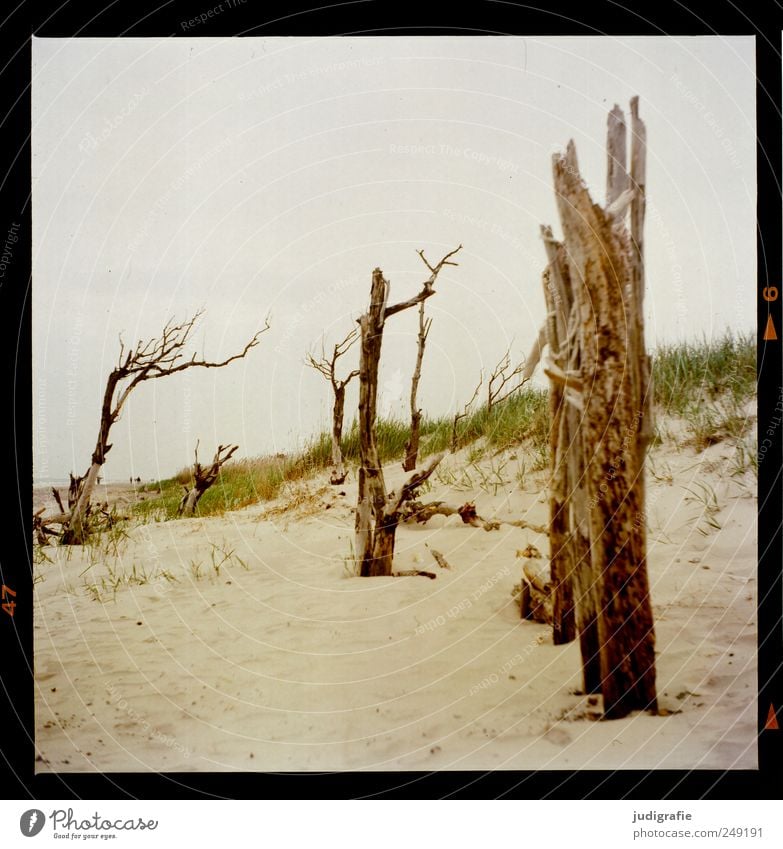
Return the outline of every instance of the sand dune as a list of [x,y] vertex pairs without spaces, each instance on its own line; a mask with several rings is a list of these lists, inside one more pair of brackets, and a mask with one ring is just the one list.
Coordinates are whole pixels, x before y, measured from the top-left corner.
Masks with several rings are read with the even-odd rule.
[[[507,525],[491,532],[463,525],[459,517],[435,517],[424,526],[400,526],[395,568],[435,570],[436,580],[419,577],[362,579],[350,576],[355,484],[335,489],[316,479],[291,487],[279,500],[223,516],[136,526],[115,553],[90,549],[47,549],[54,562],[37,565],[35,624],[36,738],[39,771],[402,770],[756,768],[756,479],[728,474],[729,446],[718,444],[701,453],[667,443],[651,451],[648,478],[649,564],[656,624],[658,692],[665,716],[637,714],[620,721],[598,722],[599,707],[580,694],[579,645],[552,646],[551,627],[521,620],[512,592],[523,563],[516,553],[531,543],[547,556],[547,537]],[[465,453],[447,457],[425,497],[457,505],[473,499],[481,516],[547,524],[546,472],[526,473],[532,461],[521,448],[468,465]],[[134,576],[148,582],[101,589],[109,574]],[[707,510],[699,484],[714,492],[717,503]],[[387,468],[390,488],[404,475],[397,465]],[[438,568],[431,547],[444,554],[451,569]]]

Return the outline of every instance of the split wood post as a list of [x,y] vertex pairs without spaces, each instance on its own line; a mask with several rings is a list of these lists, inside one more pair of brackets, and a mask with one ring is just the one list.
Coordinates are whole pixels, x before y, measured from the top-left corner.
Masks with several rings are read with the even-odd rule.
[[554,344],[550,344],[550,356],[559,373],[544,369],[550,377],[550,404],[560,406],[562,427],[555,432],[557,443],[550,453],[554,492],[550,504],[550,550],[552,554],[552,582],[555,589],[555,623],[561,623],[553,635],[571,635],[571,610],[573,610],[573,624],[580,641],[585,693],[600,692],[599,644],[597,626],[597,595],[590,557],[589,513],[587,507],[584,449],[580,424],[583,406],[581,385],[575,376],[580,374],[579,336],[576,311],[565,246],[553,237],[551,227],[542,226],[541,233],[548,261],[544,276],[544,289],[548,312],[547,332]]
[[599,598],[598,629],[600,648],[601,689],[606,718],[620,718],[635,710],[656,710],[654,630],[647,572],[642,475],[639,429],[645,403],[633,358],[643,353],[637,331],[641,316],[638,294],[634,289],[634,251],[631,237],[621,220],[633,188],[621,193],[606,210],[593,203],[579,173],[575,147],[571,140],[565,154],[553,157],[555,191],[578,316],[583,413],[581,427],[585,450],[585,466],[590,515],[591,564]]
[[[550,474],[549,495],[550,519],[549,534],[553,621],[553,642],[557,645],[572,641],[576,637],[572,574],[573,568],[568,493],[569,486],[567,456],[569,444],[568,420],[565,397],[565,387],[561,381],[555,378],[550,367],[549,409],[550,413]],[[547,337],[551,360],[561,374],[567,370],[567,319],[570,305],[569,292],[563,277],[563,247],[552,238],[551,228],[541,227],[549,262],[542,277],[547,311]]]

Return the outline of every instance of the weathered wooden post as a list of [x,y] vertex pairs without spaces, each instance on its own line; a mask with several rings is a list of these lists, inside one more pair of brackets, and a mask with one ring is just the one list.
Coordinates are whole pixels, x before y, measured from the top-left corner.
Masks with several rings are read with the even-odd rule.
[[[619,718],[634,710],[656,710],[654,630],[647,573],[644,501],[644,458],[651,431],[649,363],[643,341],[643,240],[645,164],[645,129],[638,117],[638,99],[632,99],[631,179],[626,171],[625,121],[618,106],[609,115],[607,146],[608,161],[606,209],[593,203],[579,173],[575,147],[570,141],[565,155],[553,157],[554,183],[564,240],[562,249],[544,230],[549,262],[544,281],[550,315],[549,338],[553,362],[546,373],[553,379],[553,404],[559,403],[553,471],[552,526],[553,578],[570,573],[587,692],[602,691],[606,718]],[[553,294],[564,289],[570,311],[560,310]],[[568,593],[562,592],[559,604],[565,621]],[[631,209],[631,233],[623,223],[629,205]]]
[[562,245],[554,240],[550,227],[541,227],[549,263],[542,275],[547,312],[547,338],[550,354],[550,364],[544,371],[550,378],[549,406],[550,416],[550,522],[549,531],[551,584],[553,593],[553,641],[555,645],[571,642],[575,637],[575,623],[572,573],[573,569],[573,554],[569,508],[569,482],[567,458],[570,442],[569,423],[564,378],[568,365],[568,317],[570,309],[570,288],[568,284]]

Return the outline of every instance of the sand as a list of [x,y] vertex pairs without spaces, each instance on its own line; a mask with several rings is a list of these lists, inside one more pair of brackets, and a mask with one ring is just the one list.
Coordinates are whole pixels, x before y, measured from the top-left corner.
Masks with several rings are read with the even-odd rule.
[[[507,525],[490,532],[464,525],[457,515],[399,527],[395,568],[434,570],[436,580],[419,577],[362,579],[350,576],[355,482],[336,489],[318,478],[291,486],[278,501],[215,517],[138,525],[113,547],[47,548],[51,561],[36,565],[35,602],[36,765],[37,771],[184,771],[594,769],[747,769],[756,767],[756,481],[750,472],[731,476],[733,449],[724,442],[699,453],[676,442],[676,437],[653,449],[648,461],[649,568],[655,619],[660,717],[638,712],[623,720],[598,721],[600,707],[577,692],[581,683],[579,645],[553,646],[550,627],[522,620],[512,592],[524,561],[516,555],[529,544],[548,554],[546,536]],[[547,523],[546,472],[529,473],[533,460],[522,448],[474,460],[476,448],[446,458],[424,497],[459,505],[472,499],[482,517]],[[142,581],[108,589],[109,573]],[[386,469],[389,488],[404,476],[397,464]],[[439,568],[429,548],[442,552],[451,568]]]

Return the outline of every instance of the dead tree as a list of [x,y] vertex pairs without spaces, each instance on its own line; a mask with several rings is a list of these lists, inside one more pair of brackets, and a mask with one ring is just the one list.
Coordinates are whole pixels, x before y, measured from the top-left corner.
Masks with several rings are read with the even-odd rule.
[[[644,346],[642,302],[645,134],[634,97],[630,181],[625,165],[625,123],[618,107],[610,114],[607,145],[610,165],[606,209],[594,204],[580,176],[574,144],[570,141],[565,154],[553,157],[555,194],[563,233],[563,250],[553,243],[557,256],[548,265],[549,279],[567,274],[574,303],[563,328],[564,310],[555,315],[557,347],[547,375],[561,387],[566,410],[561,411],[553,479],[566,478],[565,492],[554,494],[568,501],[560,513],[570,516],[572,544],[568,555],[568,535],[560,532],[573,575],[577,626],[581,630],[593,615],[596,625],[590,648],[582,640],[583,666],[597,658],[605,718],[620,718],[635,710],[656,710],[654,632],[646,563],[646,536],[644,518],[644,458],[651,427],[649,397],[649,363]],[[589,555],[590,572],[578,566]],[[624,220],[631,206],[630,233]],[[580,492],[577,480],[585,481]]]
[[433,472],[443,455],[435,456],[423,470],[413,473],[398,491],[387,495],[377,446],[375,429],[377,400],[378,373],[385,320],[395,314],[418,305],[435,293],[434,284],[441,269],[446,265],[457,265],[449,260],[460,250],[461,245],[441,259],[431,270],[429,278],[423,283],[421,291],[409,300],[388,307],[390,285],[378,267],[373,272],[369,308],[358,320],[361,334],[359,415],[360,461],[355,529],[356,533],[355,556],[359,563],[361,576],[391,576],[395,536],[401,505],[414,496],[416,490]]
[[241,352],[219,362],[199,359],[195,353],[188,359],[184,359],[184,352],[195,325],[202,314],[200,310],[190,320],[175,325],[171,319],[164,328],[161,335],[146,342],[139,341],[134,349],[126,350],[121,338],[118,363],[108,376],[103,398],[98,438],[89,469],[79,487],[78,497],[73,505],[61,540],[63,544],[83,544],[88,536],[87,518],[91,496],[100,471],[112,446],[108,441],[111,428],[118,418],[131,392],[142,382],[165,377],[190,368],[221,368],[245,356],[259,341],[259,336],[269,328],[268,319],[263,329],[254,335]]
[[[426,343],[432,323],[432,318],[425,319],[425,303],[423,299],[419,305],[419,327],[417,339],[417,357],[411,383],[410,405],[411,417],[411,428],[409,440],[406,444],[403,465],[404,471],[411,471],[415,469],[418,457],[422,411],[418,407],[417,398],[418,388],[420,380],[423,357]],[[429,264],[424,255],[423,251],[419,250],[419,255],[430,271],[434,273],[434,268]]]
[[333,390],[334,398],[332,417],[331,451],[332,467],[330,474],[330,484],[339,485],[343,483],[347,475],[343,460],[341,444],[344,416],[344,409],[346,389],[351,380],[359,375],[359,369],[350,372],[345,379],[339,380],[336,376],[336,368],[338,359],[346,353],[359,338],[358,328],[354,328],[341,342],[335,344],[330,358],[326,354],[322,344],[321,357],[317,359],[311,354],[307,354],[307,364],[329,380]]
[[220,474],[221,468],[232,456],[238,448],[238,445],[228,446],[219,445],[215,454],[211,465],[207,467],[202,467],[198,460],[198,440],[195,450],[195,460],[193,470],[193,486],[189,488],[183,485],[184,494],[177,510],[177,516],[194,517],[198,503],[203,495],[215,482]]

